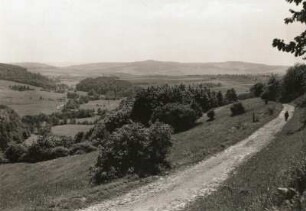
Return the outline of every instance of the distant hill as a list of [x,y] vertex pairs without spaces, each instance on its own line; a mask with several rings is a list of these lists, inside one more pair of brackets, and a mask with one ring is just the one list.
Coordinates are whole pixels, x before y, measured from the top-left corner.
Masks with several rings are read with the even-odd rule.
[[23,84],[27,84],[40,87],[47,88],[55,88],[56,85],[54,81],[46,77],[41,75],[41,74],[29,72],[26,68],[14,65],[0,63],[0,79],[23,83]]
[[103,74],[108,75],[113,74],[118,75],[122,74],[141,75],[193,75],[216,74],[255,74],[278,73],[284,73],[288,67],[286,66],[274,66],[262,64],[232,61],[228,62],[212,63],[191,63],[169,62],[165,62],[149,60],[147,61],[132,62],[120,63],[94,63],[78,65],[69,66],[63,68],[63,70],[71,73],[99,75]]
[[209,63],[190,63],[170,62],[147,60],[148,61],[126,62],[114,62],[92,63],[60,67],[39,63],[16,63],[18,65],[28,69],[28,71],[54,77],[73,78],[77,78],[80,80],[88,77],[109,76],[127,77],[135,75],[141,76],[148,75],[168,75],[172,76],[176,75],[180,76],[185,75],[200,75],[231,74],[272,74],[270,73],[284,74],[288,67],[286,66],[277,66],[253,63],[236,61]]

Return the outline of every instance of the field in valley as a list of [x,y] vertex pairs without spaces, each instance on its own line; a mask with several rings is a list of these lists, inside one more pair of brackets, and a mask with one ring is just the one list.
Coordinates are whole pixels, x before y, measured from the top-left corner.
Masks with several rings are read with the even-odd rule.
[[[6,105],[12,108],[21,116],[28,115],[32,115],[42,113],[50,114],[57,111],[57,106],[61,105],[65,103],[65,94],[63,94],[52,92],[42,91],[41,88],[19,83],[4,80],[0,80],[0,101],[2,105]],[[35,90],[23,91],[17,91],[10,88],[13,85],[25,85]]]
[[[0,165],[0,210],[36,209],[41,210],[63,209],[72,210],[104,199],[116,195],[121,194],[131,189],[156,179],[156,177],[150,177],[145,179],[127,178],[119,179],[107,184],[93,187],[89,183],[89,167],[95,164],[97,152],[93,152],[85,155],[73,156],[32,164],[25,164],[23,163]],[[208,122],[206,117],[201,118],[195,127],[187,131],[173,135],[173,147],[168,158],[173,166],[175,171],[197,162],[210,156],[236,143],[249,135],[264,124],[277,116],[282,107],[279,103],[272,103],[265,105],[261,99],[251,99],[242,101],[246,108],[247,112],[241,116],[231,117],[229,107],[225,106],[216,110],[216,118],[213,122]],[[253,123],[252,118],[253,111],[259,118],[259,122]],[[274,113],[270,115],[267,107],[274,108]],[[230,120],[232,126],[227,125]]]
[[73,138],[79,132],[84,132],[84,133],[89,131],[94,125],[88,125],[70,124],[65,124],[67,125],[63,125],[53,126],[51,129],[51,133],[55,135],[64,136],[72,137]]

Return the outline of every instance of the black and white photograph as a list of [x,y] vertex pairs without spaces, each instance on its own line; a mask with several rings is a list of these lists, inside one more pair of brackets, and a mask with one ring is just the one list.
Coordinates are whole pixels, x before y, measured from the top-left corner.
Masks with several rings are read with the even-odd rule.
[[0,0],[0,211],[304,211],[306,207],[306,0]]

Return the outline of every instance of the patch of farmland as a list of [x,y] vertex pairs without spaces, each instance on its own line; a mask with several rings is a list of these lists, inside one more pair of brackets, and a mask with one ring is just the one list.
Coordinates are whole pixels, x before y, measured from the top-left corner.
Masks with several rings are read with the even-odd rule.
[[65,98],[65,94],[57,93],[53,92],[43,91],[39,87],[29,86],[32,90],[24,91],[20,91],[12,90],[9,86],[16,85],[26,85],[24,84],[2,80],[0,80],[0,102],[2,105],[6,105],[12,108],[21,116],[28,115],[32,115],[42,113],[50,114],[57,111],[57,106],[64,104]]
[[80,106],[81,109],[94,109],[96,112],[100,107],[100,109],[104,110],[112,110],[118,107],[121,100],[96,100],[94,101],[90,101],[87,103]]
[[61,125],[55,126],[51,128],[51,132],[55,135],[64,136],[74,137],[78,132],[87,132],[94,126],[92,125],[76,125],[68,124],[66,125]]

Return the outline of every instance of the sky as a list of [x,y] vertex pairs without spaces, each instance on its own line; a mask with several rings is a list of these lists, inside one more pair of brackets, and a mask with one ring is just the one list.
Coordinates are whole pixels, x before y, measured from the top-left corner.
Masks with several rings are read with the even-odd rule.
[[273,38],[281,38],[289,40],[306,28],[300,24],[285,25],[283,19],[289,15],[288,9],[294,8],[294,4],[289,4],[284,0],[0,0],[0,62],[4,63],[21,62],[33,62],[65,64],[72,64],[98,62],[119,62],[149,60],[176,61],[181,62],[208,62],[241,61],[282,65],[290,65],[303,61],[290,54],[279,52],[271,46]]

